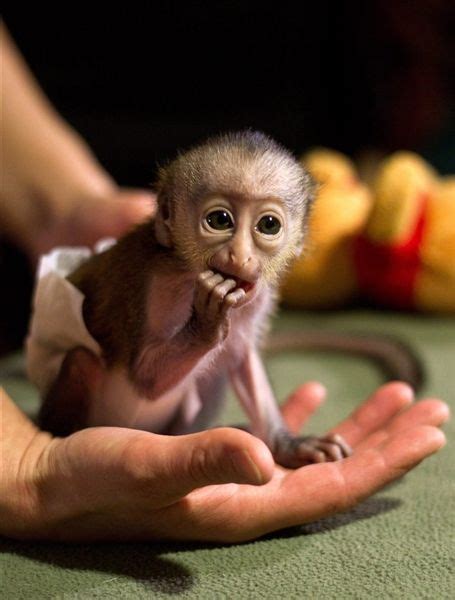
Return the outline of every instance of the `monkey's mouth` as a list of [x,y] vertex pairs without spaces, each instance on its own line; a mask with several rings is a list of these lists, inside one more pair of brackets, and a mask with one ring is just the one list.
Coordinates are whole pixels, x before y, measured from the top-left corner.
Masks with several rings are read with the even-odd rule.
[[256,283],[257,282],[253,281],[244,280],[238,277],[228,273],[226,273],[222,271],[217,271],[226,279],[231,279],[235,281],[236,283],[236,289],[240,289],[239,288],[244,290],[246,294],[254,288]]
[[236,282],[236,287],[242,289],[247,293],[254,288],[255,284],[256,283],[252,282],[240,279],[241,278],[233,277]]

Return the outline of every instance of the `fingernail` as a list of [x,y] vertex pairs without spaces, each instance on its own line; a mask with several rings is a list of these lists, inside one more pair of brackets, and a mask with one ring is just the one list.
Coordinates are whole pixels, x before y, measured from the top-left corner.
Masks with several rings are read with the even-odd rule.
[[263,475],[254,461],[246,450],[242,449],[236,449],[229,452],[236,473],[240,473],[247,478],[247,482],[254,485],[263,485],[267,480]]

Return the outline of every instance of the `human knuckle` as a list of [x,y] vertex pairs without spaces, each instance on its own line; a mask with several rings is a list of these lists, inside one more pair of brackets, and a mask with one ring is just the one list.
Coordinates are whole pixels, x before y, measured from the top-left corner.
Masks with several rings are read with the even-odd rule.
[[149,486],[151,481],[151,467],[149,459],[145,457],[142,444],[133,440],[124,450],[121,463],[123,466],[124,476],[125,474],[130,482],[140,487]]

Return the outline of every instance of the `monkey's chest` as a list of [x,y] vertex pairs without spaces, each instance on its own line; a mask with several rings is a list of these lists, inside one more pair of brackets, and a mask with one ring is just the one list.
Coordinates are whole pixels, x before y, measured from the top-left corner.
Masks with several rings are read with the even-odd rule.
[[209,404],[221,403],[223,392],[221,382],[225,381],[228,367],[236,360],[236,356],[241,352],[241,346],[244,342],[244,331],[233,325],[226,341],[215,349],[211,350],[200,360],[183,380],[175,381],[175,385],[164,394],[152,400],[148,397],[139,393],[124,367],[116,367],[107,372],[97,400],[91,407],[90,424],[94,426],[121,426],[145,430],[157,433],[168,431],[171,426],[175,432],[191,430],[192,425],[204,410],[211,411]]
[[[168,430],[170,424],[180,421],[183,430],[190,427],[207,404],[217,401],[222,394],[220,381],[224,381],[228,370],[239,360],[246,345],[254,342],[258,325],[268,313],[267,305],[262,301],[238,311],[233,311],[228,336],[224,342],[206,352],[183,379],[176,379],[174,385],[159,397],[150,398],[146,393],[141,394],[131,380],[125,367],[116,367],[107,372],[98,400],[93,406],[90,421],[92,425],[122,426],[142,429],[158,433]],[[161,286],[154,285],[149,291],[145,328],[156,337],[168,338],[176,334],[190,317],[192,312],[193,287],[186,285],[172,289],[163,281]],[[178,354],[174,359],[179,360]]]

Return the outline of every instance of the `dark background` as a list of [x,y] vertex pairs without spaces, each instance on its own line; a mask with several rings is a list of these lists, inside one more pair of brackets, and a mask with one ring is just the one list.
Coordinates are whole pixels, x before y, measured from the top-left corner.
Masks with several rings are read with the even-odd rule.
[[89,142],[102,162],[121,184],[145,185],[152,179],[157,162],[173,156],[178,148],[184,148],[215,132],[248,127],[263,129],[298,153],[312,145],[327,145],[351,154],[372,147],[387,151],[405,147],[428,154],[441,170],[450,169],[443,152],[453,130],[453,102],[455,91],[455,12],[452,0],[372,0],[368,2],[319,0],[294,3],[294,8],[254,1],[214,2],[179,2],[124,3],[122,8],[105,9],[102,15],[67,2],[44,17],[41,5],[36,9],[19,2],[4,12],[5,20],[33,71],[57,108]]
[[[264,130],[298,154],[313,145],[326,145],[355,156],[369,150],[388,152],[401,148],[416,150],[430,160],[442,173],[455,172],[455,120],[453,111],[455,92],[455,5],[452,0],[399,0],[341,1],[318,0],[295,3],[294,8],[274,2],[272,7],[264,2],[176,2],[130,3],[95,14],[95,4],[63,3],[50,11],[21,2],[10,3],[3,12],[4,20],[42,87],[63,116],[84,136],[101,162],[120,184],[142,186],[152,183],[157,165],[174,156],[176,152],[216,132],[249,127]],[[20,313],[23,325],[8,329],[13,345],[19,343],[25,331],[31,283],[26,264],[11,247],[3,244],[1,254],[1,276],[17,282],[10,300],[2,296],[1,314]],[[19,280],[25,287],[25,293],[18,299]]]

